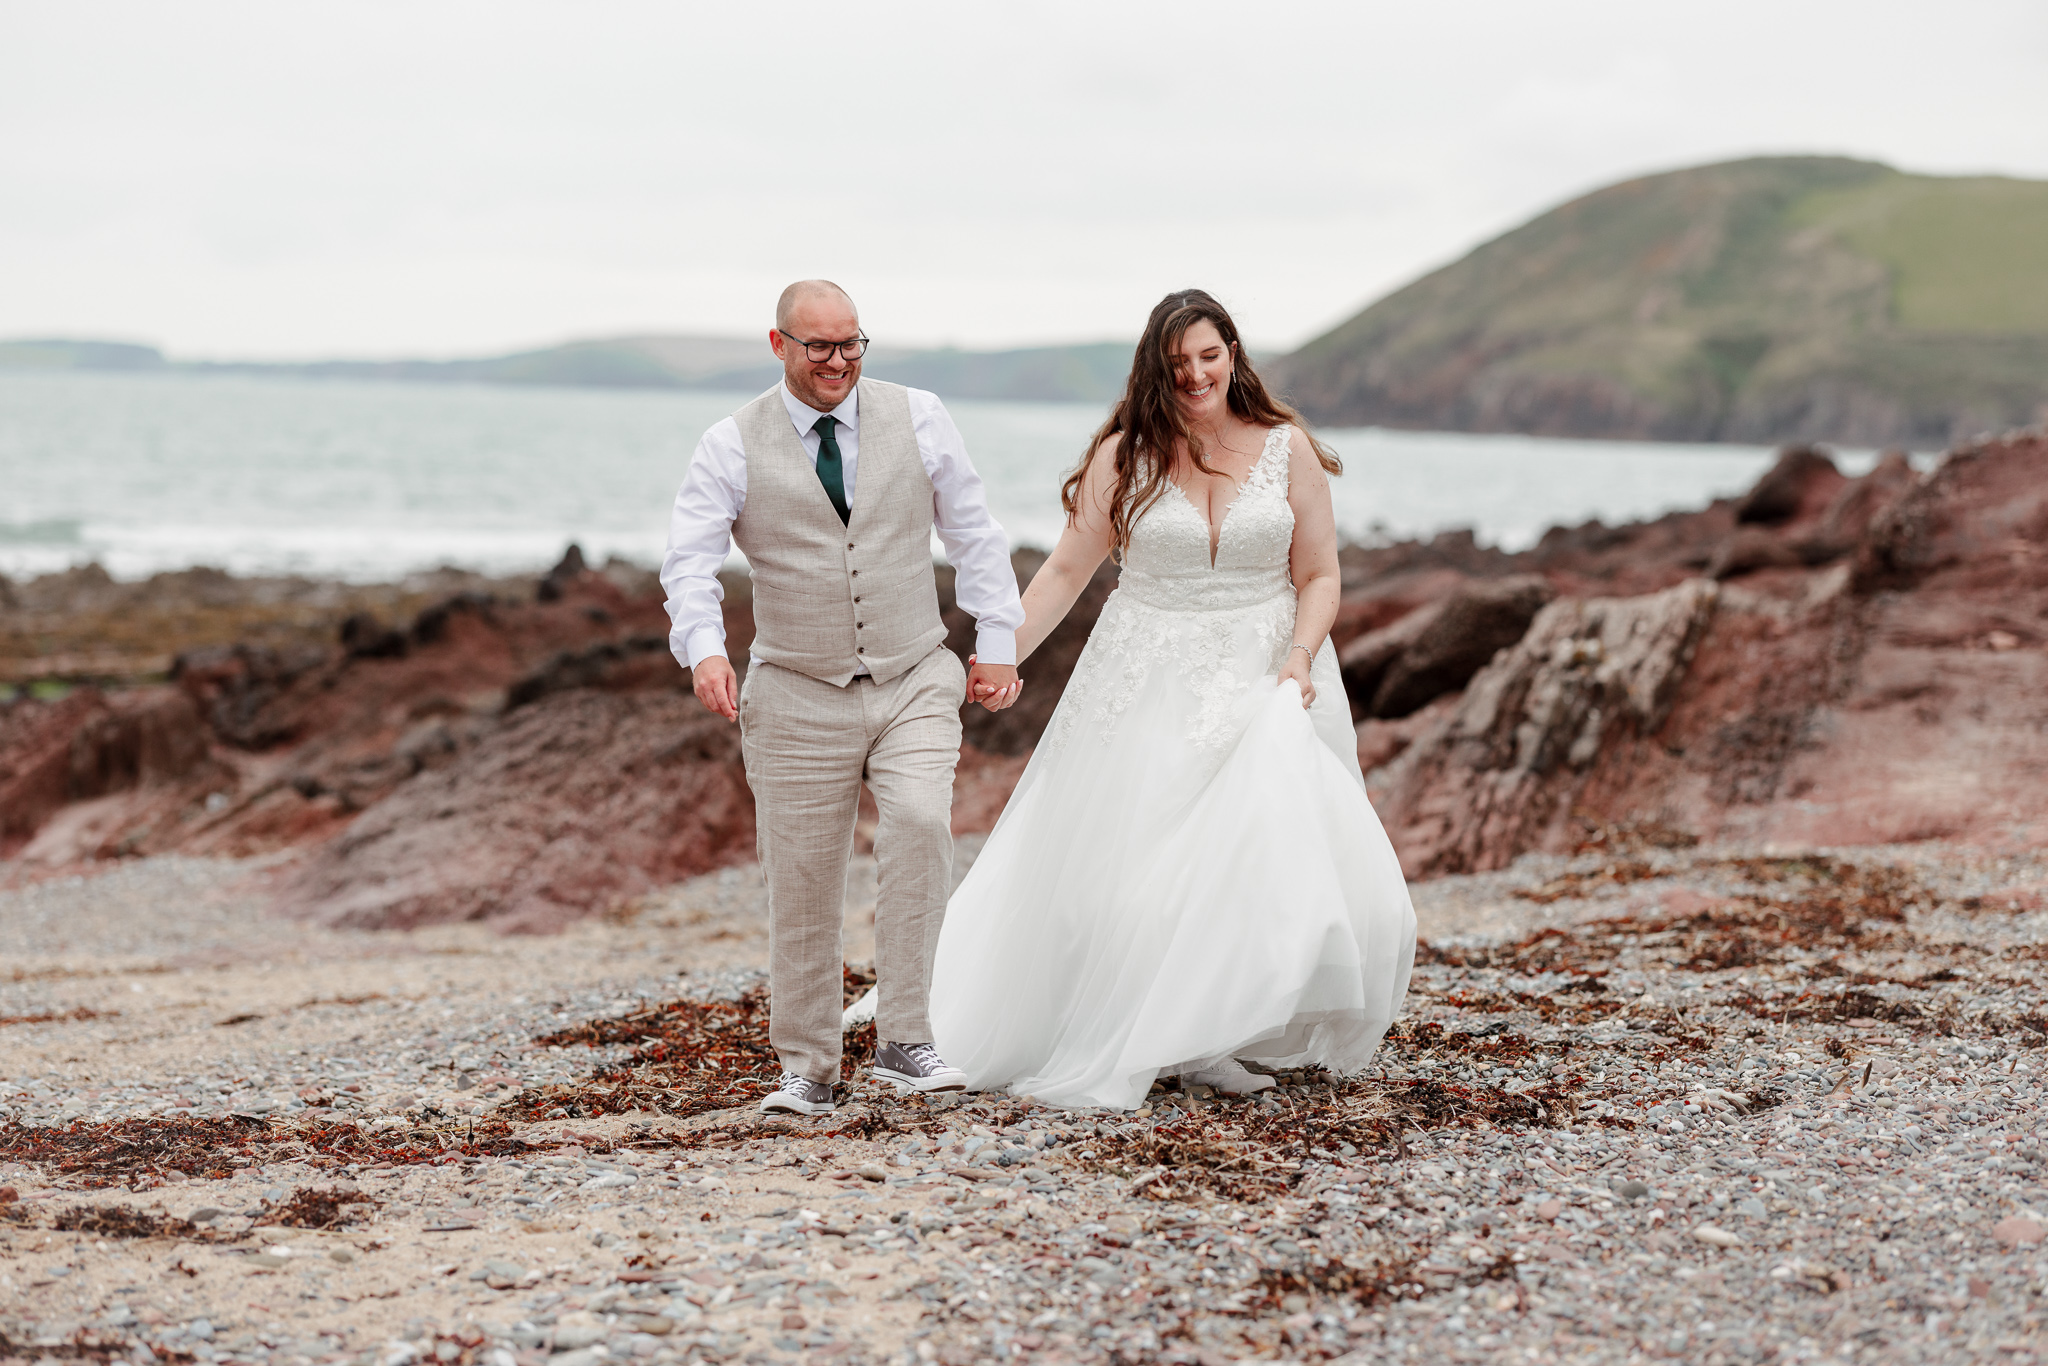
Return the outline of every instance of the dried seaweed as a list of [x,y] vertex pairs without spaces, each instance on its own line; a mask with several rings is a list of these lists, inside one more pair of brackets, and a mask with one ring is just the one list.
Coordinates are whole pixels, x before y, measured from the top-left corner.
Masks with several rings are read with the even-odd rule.
[[1242,1123],[1206,1122],[1200,1117],[1193,1116],[1127,1133],[1115,1132],[1089,1140],[1078,1158],[1084,1168],[1134,1174],[1141,1168],[1152,1169],[1137,1193],[1152,1199],[1185,1199],[1202,1191],[1240,1201],[1264,1200],[1288,1188],[1288,1175],[1301,1159],[1290,1160],[1270,1135],[1254,1135]]
[[1541,904],[1549,904],[1559,900],[1582,898],[1596,888],[1625,885],[1658,877],[1660,872],[1649,864],[1639,861],[1627,861],[1608,864],[1594,870],[1566,873],[1535,887],[1516,889],[1511,894],[1517,898]]
[[1467,1031],[1452,1031],[1435,1021],[1415,1022],[1403,1020],[1389,1030],[1384,1044],[1397,1052],[1416,1054],[1428,1053],[1464,1055],[1491,1063],[1520,1063],[1531,1059],[1540,1048],[1562,1055],[1570,1049],[1570,1043],[1562,1042],[1539,1045],[1498,1022]]
[[[1550,927],[1498,946],[1418,946],[1417,963],[1511,971],[1529,975],[1556,973],[1590,974],[1627,956],[1646,964],[1696,971],[1718,971],[1784,961],[1816,951],[1869,950],[1909,937],[1904,929],[1907,908],[1927,895],[1908,874],[1893,868],[1868,868],[1828,859],[1720,860],[1714,867],[1774,890],[1734,895],[1701,910],[1676,916],[1634,915],[1592,920],[1569,930]],[[1626,864],[1570,875],[1516,894],[1539,902],[1582,893],[1589,886],[1653,876],[1647,865]],[[1777,891],[1788,883],[1801,884],[1791,891]]]
[[536,1039],[544,1045],[641,1044],[628,1058],[598,1067],[587,1078],[520,1091],[499,1104],[498,1114],[526,1120],[577,1118],[639,1110],[681,1118],[736,1107],[758,1099],[765,1084],[772,1084],[776,1060],[767,1038],[766,992],[757,989],[733,1001],[673,1000],[617,1019],[590,1021]]
[[[524,1120],[575,1118],[640,1111],[682,1118],[740,1107],[756,1102],[780,1072],[777,1056],[769,1041],[766,991],[757,988],[733,1001],[672,1000],[618,1018],[590,1021],[542,1036],[535,1041],[546,1046],[640,1044],[628,1057],[597,1067],[584,1079],[520,1091],[500,1104],[496,1113]],[[871,1022],[845,1034],[841,1081],[851,1083],[858,1069],[871,1059],[877,1044]],[[849,969],[846,992],[865,991],[867,984]]]
[[1312,1299],[1345,1298],[1366,1306],[1404,1297],[1418,1298],[1430,1288],[1427,1278],[1434,1275],[1421,1269],[1426,1253],[1421,1249],[1411,1249],[1403,1254],[1359,1266],[1347,1261],[1323,1258],[1310,1259],[1292,1267],[1269,1267],[1262,1270],[1252,1292],[1254,1307],[1266,1311],[1285,1311],[1287,1297],[1294,1294]]
[[[1428,1129],[1560,1127],[1577,1112],[1572,1090],[1583,1082],[1574,1075],[1519,1091],[1479,1084],[1466,1085],[1424,1078],[1357,1077],[1277,1107],[1198,1108],[1148,1126],[1109,1130],[1076,1144],[1076,1161],[1085,1169],[1112,1171],[1138,1180],[1133,1193],[1155,1200],[1185,1200],[1204,1192],[1242,1201],[1264,1200],[1297,1184],[1310,1162],[1343,1145],[1392,1153],[1403,1149],[1402,1132]],[[1510,1052],[1519,1045],[1515,1037],[1499,1046]]]
[[1651,820],[1609,823],[1583,822],[1588,833],[1572,850],[1576,854],[1595,852],[1630,854],[1650,849],[1673,850],[1693,848],[1699,844],[1699,836],[1692,832]]
[[[93,1362],[103,1366],[131,1361],[134,1350],[128,1335],[108,1329],[104,1337],[99,1330],[80,1328],[67,1341],[53,1342],[40,1338],[34,1342],[15,1341],[0,1327],[0,1360],[9,1363],[35,1361]],[[184,1366],[197,1360],[189,1350],[159,1345],[151,1351],[154,1361],[172,1366]]]
[[69,1011],[36,1013],[10,1016],[0,1016],[0,1026],[36,1024],[73,1021],[87,1021],[97,1019],[119,1017],[120,1011],[101,1011],[86,1007],[78,1007]]
[[1765,997],[1747,992],[1727,997],[1716,1004],[1743,1010],[1757,1017],[1777,1022],[1826,1023],[1887,1023],[1919,1028],[1935,1028],[1938,1020],[1914,1001],[1884,998],[1862,990],[1849,989],[1837,991],[1806,990],[1795,996]]
[[62,1211],[53,1220],[52,1227],[60,1231],[77,1232],[96,1237],[123,1239],[166,1238],[192,1238],[200,1234],[196,1226],[181,1217],[147,1212],[123,1205],[91,1206],[79,1205]]
[[310,1229],[328,1229],[359,1220],[367,1220],[379,1203],[367,1194],[344,1188],[318,1189],[307,1187],[298,1190],[285,1202],[267,1213],[258,1223]]
[[291,1127],[245,1116],[218,1118],[141,1118],[46,1127],[0,1124],[0,1158],[37,1164],[55,1175],[74,1178],[93,1188],[169,1173],[223,1180],[248,1164],[322,1155],[351,1163],[400,1165],[526,1152],[536,1145],[514,1137],[509,1125],[496,1120],[449,1130],[421,1125],[410,1129],[369,1131],[351,1123],[316,1123]]
[[1492,1086],[1459,1084],[1430,1079],[1409,1080],[1388,1091],[1389,1106],[1412,1128],[1536,1128],[1564,1126],[1577,1111],[1571,1090],[1581,1080],[1575,1077],[1563,1082],[1544,1083],[1518,1092]]

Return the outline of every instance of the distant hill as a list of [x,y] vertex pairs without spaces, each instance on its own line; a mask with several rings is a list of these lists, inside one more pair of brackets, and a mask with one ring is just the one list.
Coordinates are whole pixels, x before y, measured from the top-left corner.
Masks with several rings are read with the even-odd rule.
[[151,370],[164,368],[168,362],[156,348],[142,345],[99,341],[49,340],[0,341],[0,370]]
[[[490,357],[441,361],[187,362],[169,360],[152,347],[96,341],[36,340],[0,342],[0,369],[155,370],[178,373],[243,374],[308,378],[628,388],[675,388],[758,392],[773,384],[782,374],[764,339],[661,335],[579,341],[549,348]],[[864,373],[961,399],[1106,402],[1120,393],[1132,351],[1130,343],[1094,343],[998,351],[874,347]]]
[[2048,183],[1992,177],[1948,178],[1906,174],[1876,163],[1824,157],[1769,157],[1627,180],[1554,209],[1389,296],[1275,364],[1275,378],[1312,418],[1330,423],[1579,436],[1771,442],[1798,439],[1937,447],[1960,436],[2048,420]]

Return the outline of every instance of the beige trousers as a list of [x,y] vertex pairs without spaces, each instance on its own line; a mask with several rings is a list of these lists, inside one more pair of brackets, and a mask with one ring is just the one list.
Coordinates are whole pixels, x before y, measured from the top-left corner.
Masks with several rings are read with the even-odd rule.
[[876,909],[877,1027],[880,1040],[901,1043],[929,1042],[928,1002],[932,964],[951,883],[950,801],[962,734],[965,669],[943,645],[887,683],[858,676],[843,688],[758,660],[750,668],[741,692],[739,715],[745,770],[756,801],[759,858],[769,890],[771,1041],[786,1071],[836,1086],[841,1062],[844,898],[861,782],[868,782],[880,814],[874,842],[880,883]]

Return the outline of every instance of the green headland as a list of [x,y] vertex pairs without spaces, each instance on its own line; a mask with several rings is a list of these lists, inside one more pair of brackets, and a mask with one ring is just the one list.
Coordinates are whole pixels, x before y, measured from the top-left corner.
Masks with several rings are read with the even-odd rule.
[[1388,296],[1277,364],[1282,384],[1312,418],[1328,423],[1585,436],[1751,441],[1817,439],[1856,444],[1937,446],[1972,433],[2048,420],[2048,181],[1907,174],[1879,164],[1824,156],[1757,158],[1628,180],[1562,205]]

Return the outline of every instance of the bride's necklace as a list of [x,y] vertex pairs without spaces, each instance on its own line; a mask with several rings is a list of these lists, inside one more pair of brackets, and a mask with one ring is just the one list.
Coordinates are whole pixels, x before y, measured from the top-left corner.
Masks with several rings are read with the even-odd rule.
[[[1214,448],[1233,456],[1239,456],[1247,453],[1238,450],[1220,437],[1216,437],[1211,444]],[[1191,455],[1189,459],[1190,469],[1190,480],[1196,474],[1200,473],[1199,469],[1195,468]],[[1232,483],[1240,482],[1233,477]],[[1231,478],[1225,473],[1224,478]]]

